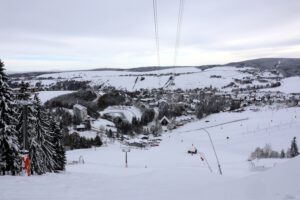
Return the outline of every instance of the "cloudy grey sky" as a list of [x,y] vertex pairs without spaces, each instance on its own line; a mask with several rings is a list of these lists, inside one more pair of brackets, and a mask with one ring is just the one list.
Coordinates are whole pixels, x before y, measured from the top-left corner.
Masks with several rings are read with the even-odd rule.
[[[0,0],[0,58],[5,62],[7,70],[16,71],[59,70],[86,69],[102,67],[125,67],[152,66],[156,65],[152,0]],[[228,62],[261,57],[300,57],[300,0],[186,0],[185,4],[179,53],[177,65],[185,65],[220,64]],[[175,41],[179,0],[157,0],[158,8],[159,33],[162,65],[172,65]]]

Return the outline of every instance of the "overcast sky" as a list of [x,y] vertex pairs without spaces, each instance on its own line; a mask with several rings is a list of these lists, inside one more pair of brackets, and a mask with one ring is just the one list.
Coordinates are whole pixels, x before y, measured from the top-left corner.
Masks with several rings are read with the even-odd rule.
[[[77,69],[88,69],[102,67],[128,67],[151,66],[156,65],[152,0],[0,0],[0,58],[6,63],[6,68],[10,71],[68,70]],[[263,57],[300,57],[300,0],[185,0],[180,47],[178,57],[178,65],[189,65],[220,64],[233,61]],[[173,59],[176,31],[179,0],[157,0],[158,6],[158,22],[162,65],[173,65]]]

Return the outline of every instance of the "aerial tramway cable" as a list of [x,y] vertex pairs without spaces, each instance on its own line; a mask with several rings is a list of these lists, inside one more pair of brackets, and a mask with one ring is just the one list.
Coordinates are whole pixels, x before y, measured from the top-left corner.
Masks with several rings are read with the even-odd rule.
[[169,78],[167,82],[165,83],[164,87],[168,87],[172,85],[174,85],[175,75],[175,67],[177,64],[178,51],[180,44],[180,40],[182,25],[183,16],[184,6],[185,0],[180,0],[179,8],[178,13],[177,27],[175,43],[174,51],[173,66],[173,73]]
[[161,85],[161,84],[160,77],[161,79],[160,74],[160,68],[159,70],[160,64],[160,47],[159,42],[158,25],[157,2],[156,0],[153,0],[153,13],[154,21],[155,37],[156,51],[156,55],[158,71],[159,85],[159,89]]
[[184,9],[184,0],[180,0],[179,10],[178,15],[177,28],[175,44],[174,55],[174,60],[173,64],[175,67],[177,63],[178,51],[180,43],[180,39],[182,26],[183,13]]
[[153,13],[154,21],[155,35],[156,49],[157,65],[159,68],[160,64],[160,52],[159,41],[158,28],[158,24],[157,9],[157,4],[156,0],[153,0]]
[[[177,63],[178,51],[180,44],[180,39],[182,26],[182,22],[183,16],[184,6],[185,0],[180,0],[179,7],[177,23],[177,27],[175,43],[174,54],[173,66],[174,66],[173,70],[173,74],[172,74],[164,85],[163,88],[166,88],[174,84],[175,74],[175,67]],[[160,46],[159,42],[158,25],[158,19],[157,4],[157,0],[154,0],[152,1],[153,5],[153,12],[154,24],[155,36],[156,52],[157,66],[160,67]],[[160,72],[158,68],[158,73],[159,81],[159,88],[160,86]],[[135,81],[133,88],[134,88],[138,80],[138,77]]]
[[[152,1],[153,11],[154,27],[155,33],[155,37],[156,53],[157,67],[159,68],[160,66],[160,47],[159,42],[158,25],[157,2],[158,1],[154,0]],[[139,80],[139,76],[138,75],[134,82],[133,89],[134,89]],[[160,69],[158,69],[159,86],[160,89],[160,71],[159,71]]]

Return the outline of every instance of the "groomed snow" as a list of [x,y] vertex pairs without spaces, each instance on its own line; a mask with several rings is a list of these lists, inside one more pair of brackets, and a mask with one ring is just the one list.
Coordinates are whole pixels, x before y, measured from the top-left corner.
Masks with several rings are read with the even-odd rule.
[[[153,147],[148,150],[132,149],[128,154],[128,161],[129,167],[125,168],[125,155],[119,143],[110,144],[104,147],[80,150],[67,151],[67,161],[78,160],[81,155],[86,164],[68,165],[66,172],[59,174],[49,174],[41,176],[21,177],[4,176],[0,177],[0,200],[18,199],[45,200],[51,199],[74,200],[85,199],[94,200],[103,199],[108,200],[119,199],[130,200],[134,199],[151,200],[156,199],[161,200],[170,199],[174,200],[185,199],[201,199],[218,200],[222,199],[239,200],[265,200],[300,199],[299,179],[300,175],[300,157],[293,159],[268,159],[255,162],[256,166],[265,166],[266,170],[260,171],[250,170],[247,159],[250,153],[257,147],[264,147],[265,143],[270,143],[274,150],[288,149],[291,139],[295,136],[299,136],[300,122],[300,108],[290,108],[272,109],[264,107],[258,111],[248,110],[241,113],[221,113],[212,115],[204,119],[190,123],[178,129],[162,134],[162,141],[158,147]],[[246,118],[248,116],[249,120],[208,129],[213,139],[223,172],[222,176],[218,175],[217,164],[207,134],[203,131],[197,129],[228,121]],[[210,172],[206,164],[200,160],[199,155],[191,156],[185,152],[193,145],[204,154],[212,168],[213,173]]]

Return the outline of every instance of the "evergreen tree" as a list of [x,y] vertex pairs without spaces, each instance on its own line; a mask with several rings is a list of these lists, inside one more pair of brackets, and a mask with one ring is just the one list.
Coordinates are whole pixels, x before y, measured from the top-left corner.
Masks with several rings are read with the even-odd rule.
[[49,116],[41,105],[39,97],[35,94],[34,101],[34,106],[36,111],[35,114],[35,134],[33,138],[34,142],[31,144],[34,144],[37,149],[36,153],[38,154],[32,156],[38,156],[42,155],[44,159],[40,160],[35,159],[35,164],[40,165],[39,161],[43,163],[41,163],[42,168],[37,172],[38,174],[48,172],[53,172],[56,164],[54,158],[56,153],[54,149],[54,146],[52,142],[54,137],[54,133],[50,130],[49,117]]
[[295,157],[299,155],[298,147],[296,141],[296,137],[294,137],[291,143],[290,155],[291,157]]
[[57,171],[62,171],[65,169],[66,159],[65,151],[63,143],[63,135],[58,123],[52,116],[50,119],[50,126],[51,130],[54,134],[53,140],[54,150],[55,148],[54,160],[56,164],[54,169],[57,173]]
[[285,158],[285,153],[283,149],[282,149],[280,154],[280,158]]
[[95,140],[94,138],[93,144],[98,147],[102,146],[102,142],[100,137],[98,136],[100,135],[96,135]]
[[10,89],[7,83],[8,79],[7,75],[4,72],[4,64],[0,59],[0,169],[4,176],[7,171],[11,172],[14,176],[20,169],[19,143],[18,141],[16,127],[15,128],[16,121],[15,116],[14,118],[15,113],[12,107],[13,101],[13,97]]
[[29,150],[30,166],[31,174],[36,174],[40,175],[46,172],[46,170],[44,162],[44,158],[45,156],[42,149],[41,135],[36,133],[37,123],[37,112],[35,104],[30,106],[28,106],[27,113],[26,112],[27,118],[28,119],[22,123],[26,123],[27,129],[27,134],[29,147],[26,147],[30,149]]
[[20,85],[20,89],[18,94],[17,95],[17,99],[20,100],[25,101],[29,100],[30,96],[30,94],[28,90],[29,86],[29,84],[28,83],[24,83],[24,81],[22,81]]

